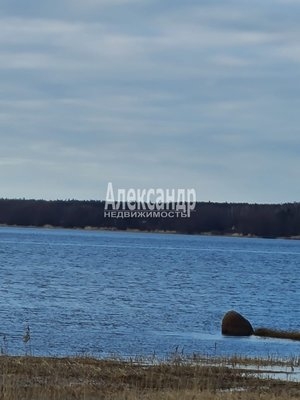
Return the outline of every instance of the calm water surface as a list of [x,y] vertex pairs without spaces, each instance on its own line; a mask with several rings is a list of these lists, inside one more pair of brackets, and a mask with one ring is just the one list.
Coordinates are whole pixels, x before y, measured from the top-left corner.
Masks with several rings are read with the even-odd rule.
[[[0,341],[2,352],[21,354],[30,351],[36,355],[56,355],[91,354],[97,356],[119,355],[146,356],[153,354],[163,357],[173,352],[177,348],[187,354],[196,353],[214,355],[285,356],[300,356],[300,342],[254,338],[225,338],[220,333],[220,324],[223,314],[230,309],[235,309],[247,317],[255,327],[263,326],[281,329],[300,330],[300,242],[296,241],[153,234],[22,228],[0,228]],[[31,330],[31,341],[25,345],[22,339],[27,323]]]

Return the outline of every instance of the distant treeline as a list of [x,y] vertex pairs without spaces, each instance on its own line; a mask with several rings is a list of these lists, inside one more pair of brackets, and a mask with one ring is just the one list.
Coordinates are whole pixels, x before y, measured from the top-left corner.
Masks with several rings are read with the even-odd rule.
[[263,237],[291,237],[300,235],[300,203],[270,204],[224,203],[201,202],[197,203],[189,218],[152,217],[146,218],[140,216],[133,218],[109,218],[104,216],[105,201],[87,201],[69,200],[65,201],[59,200],[55,201],[8,199],[0,199],[0,224],[5,225],[32,226],[49,226],[69,228],[83,228],[87,227],[123,230],[131,229],[145,231],[174,231],[179,233],[196,234],[206,233],[226,235],[226,234],[247,235]]

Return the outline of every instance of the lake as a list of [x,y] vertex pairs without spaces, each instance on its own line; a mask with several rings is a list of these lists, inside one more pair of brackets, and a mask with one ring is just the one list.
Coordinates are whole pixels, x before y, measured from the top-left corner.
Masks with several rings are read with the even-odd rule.
[[[2,227],[0,231],[0,322],[0,343],[2,353],[17,354],[52,355],[56,356],[85,354],[100,357],[115,356],[149,356],[166,357],[176,350],[188,355],[195,353],[203,355],[234,355],[287,357],[300,355],[300,343],[286,340],[245,337],[241,338],[223,337],[220,332],[220,326],[223,315],[230,309],[235,309],[248,318],[255,328],[260,326],[288,330],[300,330],[300,242],[291,240],[198,236],[164,234]],[[30,341],[24,344],[23,337],[27,324],[30,328]]]

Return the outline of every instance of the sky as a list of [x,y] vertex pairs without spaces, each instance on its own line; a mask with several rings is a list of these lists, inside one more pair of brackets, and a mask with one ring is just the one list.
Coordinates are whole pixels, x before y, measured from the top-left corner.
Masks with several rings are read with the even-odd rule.
[[198,201],[276,203],[300,201],[300,40],[300,0],[211,0],[207,1],[195,0],[25,0],[1,0],[0,12],[0,198],[70,199],[105,199],[108,182],[116,189],[195,188]]

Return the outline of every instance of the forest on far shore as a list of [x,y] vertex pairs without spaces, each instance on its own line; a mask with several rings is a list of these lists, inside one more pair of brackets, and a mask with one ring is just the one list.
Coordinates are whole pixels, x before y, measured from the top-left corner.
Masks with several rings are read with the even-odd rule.
[[68,228],[96,228],[122,230],[161,231],[169,231],[187,234],[204,234],[256,236],[269,238],[284,237],[293,237],[300,236],[300,203],[268,204],[226,203],[202,202],[197,203],[189,218],[150,217],[146,218],[142,216],[131,218],[121,218],[105,217],[104,213],[105,201],[97,201],[61,200],[52,201],[16,199],[0,199],[0,225],[19,226],[34,226],[39,227],[48,226]]

